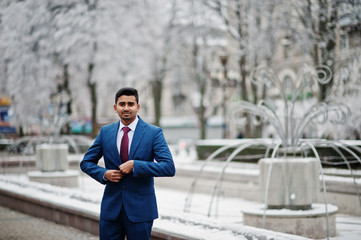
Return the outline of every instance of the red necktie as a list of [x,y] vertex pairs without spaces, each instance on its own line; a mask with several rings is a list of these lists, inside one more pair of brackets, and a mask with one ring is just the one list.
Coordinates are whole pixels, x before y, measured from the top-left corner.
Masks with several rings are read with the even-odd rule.
[[123,136],[121,141],[120,152],[120,156],[122,160],[123,163],[127,161],[128,161],[128,157],[129,155],[128,151],[129,147],[129,139],[127,134],[131,129],[128,127],[123,127]]

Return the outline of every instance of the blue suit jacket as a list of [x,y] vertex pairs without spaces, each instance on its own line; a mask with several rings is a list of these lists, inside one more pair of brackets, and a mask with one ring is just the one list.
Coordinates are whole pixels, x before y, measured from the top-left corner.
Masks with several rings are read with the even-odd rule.
[[[105,220],[115,220],[118,216],[123,205],[130,220],[134,222],[141,222],[153,220],[158,217],[158,213],[154,187],[154,181],[153,177],[168,176],[174,176],[175,172],[175,166],[170,152],[161,128],[145,123],[140,117],[133,137],[129,154],[129,159],[134,160],[134,167],[133,172],[125,176],[117,183],[103,180],[103,177],[107,169],[114,169],[118,170],[119,166],[122,162],[116,144],[119,122],[102,127],[93,145],[89,148],[80,164],[81,169],[90,176],[101,183],[106,184],[101,205],[100,219]],[[102,156],[104,158],[105,168],[97,165]]]

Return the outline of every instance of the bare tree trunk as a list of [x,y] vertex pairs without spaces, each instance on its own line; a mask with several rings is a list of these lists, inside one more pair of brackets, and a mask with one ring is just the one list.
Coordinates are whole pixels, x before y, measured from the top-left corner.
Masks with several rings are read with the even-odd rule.
[[[242,55],[239,61],[240,72],[241,80],[240,86],[241,84],[241,99],[245,101],[248,101],[248,94],[246,80],[248,73],[246,69],[246,56]],[[250,137],[251,135],[251,129],[250,118],[249,114],[245,112],[244,114],[243,112],[243,117],[245,117],[247,119],[244,131],[245,131],[244,134],[245,137]]]
[[88,66],[88,76],[87,83],[89,90],[90,94],[91,106],[91,114],[92,130],[91,135],[92,137],[96,137],[97,135],[97,127],[98,129],[97,122],[97,102],[96,87],[96,83],[94,80],[93,82],[91,81],[93,73],[94,65],[93,63],[89,63]]
[[19,133],[19,137],[24,137],[25,135],[23,128],[22,124],[21,126],[20,124],[18,128]]
[[328,23],[322,23],[325,28],[325,30],[323,36],[325,40],[324,40],[326,44],[325,48],[322,49],[321,53],[322,65],[325,65],[329,67],[331,72],[330,78],[331,78],[329,82],[327,84],[323,85],[322,86],[319,99],[322,101],[326,100],[328,93],[328,92],[331,88],[334,82],[334,77],[336,54],[336,50],[335,52],[336,44],[336,33],[337,15],[337,11],[338,5],[336,0],[332,1],[331,12]]
[[[249,101],[248,97],[247,82],[246,84],[248,73],[246,66],[247,62],[247,56],[243,53],[239,61],[239,67],[241,79],[241,84],[240,82],[241,90],[241,99],[244,101]],[[236,10],[235,12],[238,19],[238,31],[240,39],[247,39],[247,31],[246,33],[247,26],[243,26],[242,23],[247,22],[243,20],[243,15],[242,8],[240,2],[238,2],[236,6]],[[243,113],[243,117],[246,118],[246,123],[244,131],[244,136],[247,137],[251,137],[251,129],[250,116],[247,112]],[[245,46],[244,47],[240,41],[239,48],[239,50],[244,52]]]
[[208,119],[206,115],[206,108],[204,100],[205,99],[206,89],[207,84],[206,81],[208,79],[204,79],[204,74],[205,74],[207,70],[206,64],[204,61],[202,69],[202,73],[203,73],[199,78],[200,83],[199,83],[201,99],[200,97],[200,104],[198,116],[200,125],[200,139],[206,139],[206,129],[207,119]]
[[[258,87],[261,87],[261,85],[257,86],[256,84],[252,84],[251,82],[251,88],[253,99],[253,104],[257,105],[260,98],[264,97],[263,96],[259,96],[258,91]],[[259,125],[257,125],[253,126],[253,132],[251,136],[255,138],[257,138],[261,137],[263,125],[261,121],[258,121]],[[261,18],[260,14],[256,14],[255,16],[256,20],[256,29],[261,29]],[[255,52],[254,61],[254,67],[258,66],[259,64],[259,52],[257,51]],[[260,4],[257,2],[256,1],[254,7],[256,8],[256,12],[261,13]],[[261,120],[259,116],[255,116],[257,120]]]
[[151,82],[151,85],[153,97],[154,115],[154,125],[159,126],[160,126],[161,111],[161,107],[162,93],[163,84],[162,80],[157,78]]
[[[87,85],[89,89],[91,105],[91,116],[92,128],[91,135],[92,137],[96,137],[98,133],[97,112],[97,98],[96,87],[97,85],[95,80],[93,80],[93,73],[95,65],[93,61],[95,60],[91,59],[90,58],[90,62],[88,64],[88,72]],[[90,12],[96,10],[98,2],[98,0],[88,1],[90,0],[84,0],[85,3],[88,7],[88,11]],[[97,43],[94,39],[92,51],[92,58],[94,58],[97,52]],[[95,22],[95,19],[92,20]]]
[[[206,84],[203,82],[205,81],[200,80],[200,87],[199,85],[200,91],[200,97],[199,108],[197,112],[199,124],[200,124],[200,139],[206,139],[206,125],[207,121],[206,112],[206,108],[204,104],[204,100],[205,96]],[[203,76],[196,76],[201,78]]]
[[[336,47],[336,33],[337,15],[338,1],[332,0],[332,4],[330,8],[329,4],[329,0],[318,0],[318,8],[319,10],[316,22],[319,24],[311,24],[313,34],[317,36],[314,42],[313,49],[311,54],[315,67],[322,65],[329,67],[331,73],[330,80],[327,84],[323,84],[319,83],[319,90],[318,101],[320,102],[326,100],[329,90],[332,86],[334,81],[333,79],[333,75],[335,67],[336,53],[335,49]],[[305,19],[310,18],[311,14],[312,5],[312,1],[307,1],[307,11],[305,12],[305,16],[301,16],[301,21],[306,27],[310,27],[308,23]],[[318,76],[321,78],[326,76]]]
[[[72,112],[71,106],[72,104],[71,92],[69,88],[69,77],[68,68],[68,64],[65,64],[63,67],[63,82],[61,88],[62,88],[61,90],[66,92],[67,95],[68,93],[69,100],[66,104],[66,110],[67,116],[71,116]],[[71,134],[71,131],[70,122],[66,122],[66,123],[64,127],[61,131],[63,134]]]
[[200,106],[199,123],[200,121],[200,139],[206,139],[207,135],[206,129],[207,119],[205,116],[205,108],[204,106]]
[[204,77],[207,71],[207,66],[206,61],[207,60],[203,59],[203,63],[201,71],[198,65],[197,60],[199,57],[199,48],[196,42],[196,40],[194,37],[193,46],[192,56],[193,58],[193,66],[194,77],[196,81],[199,91],[200,95],[199,106],[195,111],[197,115],[200,126],[200,139],[206,139],[206,125],[207,121],[206,112],[206,107],[204,102],[206,91],[206,80]]

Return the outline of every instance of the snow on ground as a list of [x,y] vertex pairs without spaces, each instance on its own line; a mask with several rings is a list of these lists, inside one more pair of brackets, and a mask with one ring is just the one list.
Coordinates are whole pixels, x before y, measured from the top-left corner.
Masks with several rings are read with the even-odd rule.
[[[285,239],[305,239],[305,238],[264,230],[244,226],[236,221],[241,219],[240,211],[236,209],[236,216],[234,213],[236,201],[239,205],[239,199],[224,199],[222,206],[223,210],[217,219],[213,218],[207,218],[202,212],[207,204],[203,204],[209,197],[200,193],[199,196],[195,196],[194,206],[196,212],[186,213],[182,210],[186,193],[180,191],[157,188],[160,218],[154,222],[154,227],[162,230],[187,236],[187,239],[202,239],[206,240],[231,239],[237,239],[241,240],[246,239]],[[93,215],[98,215],[100,210],[100,203],[104,186],[86,176],[82,175],[80,179],[80,187],[76,189],[71,189],[40,183],[30,182],[25,175],[0,175],[0,189],[34,198],[42,201],[72,209],[89,213]],[[243,202],[247,205],[252,203]]]
[[[243,226],[242,210],[259,206],[259,202],[248,201],[238,198],[222,197],[218,201],[218,209],[212,208],[211,217],[207,217],[208,210],[211,199],[210,195],[205,194],[195,193],[192,200],[192,206],[189,213],[183,211],[185,202],[187,196],[187,192],[174,189],[164,188],[156,186],[156,191],[160,217],[154,223],[154,228],[185,234],[191,233],[192,239],[205,239],[209,240],[218,239],[252,239],[252,236],[263,237],[263,239],[304,239],[304,238],[291,235],[292,236],[266,230]],[[0,175],[0,188],[13,192],[29,196],[56,204],[61,206],[65,206],[98,215],[100,210],[100,204],[104,186],[82,173],[81,172],[79,180],[79,187],[76,189],[71,189],[39,183],[29,182],[26,175]],[[337,214],[336,220],[338,236],[329,239],[336,240],[344,239],[351,240],[361,239],[361,217]],[[193,165],[195,168],[193,152],[187,154],[180,152],[175,157],[175,162],[177,166],[186,168]],[[232,171],[238,171],[235,167]],[[251,172],[256,169],[250,169]]]
[[[247,234],[251,234],[267,235],[273,237],[279,233],[247,227],[242,224],[242,209],[253,207],[260,204],[236,198],[227,198],[223,197],[219,200],[218,215],[216,218],[213,210],[212,217],[208,218],[207,216],[210,198],[208,194],[200,194],[196,193],[193,199],[193,204],[190,213],[183,212],[185,200],[187,193],[183,191],[161,188],[157,187],[156,190],[159,208],[160,218],[154,222],[154,227],[164,229],[181,234],[187,234],[192,233],[193,239],[246,239]],[[98,214],[102,193],[104,186],[89,177],[82,174],[79,180],[80,185],[78,189],[70,189],[39,183],[29,182],[25,175],[0,175],[1,188],[9,191],[34,197],[34,198],[46,200],[58,205],[70,207],[94,214]],[[361,238],[361,221],[360,217],[338,214],[337,217],[337,226],[338,236],[331,238],[333,240],[349,239],[354,240]],[[280,233],[277,239],[287,239]]]

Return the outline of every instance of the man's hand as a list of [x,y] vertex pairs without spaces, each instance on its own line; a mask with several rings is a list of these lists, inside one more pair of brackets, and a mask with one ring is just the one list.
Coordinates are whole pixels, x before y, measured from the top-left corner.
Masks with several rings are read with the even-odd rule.
[[120,170],[107,170],[105,173],[105,178],[112,182],[118,182],[122,179],[123,175]]
[[134,161],[132,160],[128,160],[128,161],[120,165],[119,168],[122,175],[123,173],[123,175],[131,173],[133,170],[134,165]]

